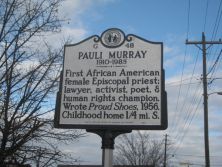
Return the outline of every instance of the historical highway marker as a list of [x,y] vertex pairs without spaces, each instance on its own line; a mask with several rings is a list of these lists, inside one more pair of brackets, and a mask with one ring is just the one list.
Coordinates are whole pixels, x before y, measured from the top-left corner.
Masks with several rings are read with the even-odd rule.
[[125,36],[124,32],[115,28],[106,30],[101,36],[93,36],[79,43],[71,45],[65,45],[64,52],[64,62],[59,93],[57,95],[55,122],[55,127],[62,128],[95,129],[115,129],[119,130],[130,129],[145,129],[150,130],[167,128],[167,98],[164,84],[163,55],[163,42],[151,42],[131,34]]

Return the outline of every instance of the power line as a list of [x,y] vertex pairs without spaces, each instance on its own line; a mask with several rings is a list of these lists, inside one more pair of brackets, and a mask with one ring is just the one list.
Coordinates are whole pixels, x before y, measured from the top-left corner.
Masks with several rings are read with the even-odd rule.
[[209,149],[209,142],[208,125],[208,102],[207,85],[207,76],[206,59],[206,52],[207,48],[206,46],[207,44],[211,46],[215,44],[222,44],[221,40],[217,41],[206,41],[204,31],[202,34],[202,40],[200,41],[186,41],[186,44],[193,44],[199,47],[198,44],[202,45],[202,48],[201,48],[203,55],[203,88],[204,106],[204,132],[205,150],[205,161],[206,167],[208,167],[210,166]]
[[[189,99],[191,98],[188,98],[188,93],[189,93],[191,89],[190,89],[192,84],[196,84],[199,83],[196,88],[195,91],[192,91],[192,100],[190,101],[190,105],[188,107],[186,103],[187,101],[184,100],[183,104],[180,110],[183,111],[185,111],[185,116],[183,118],[185,119],[179,120],[180,124],[184,124],[182,130],[178,125],[177,128],[173,131],[177,133],[175,133],[175,139],[179,138],[177,139],[179,140],[183,140],[184,133],[185,135],[192,121],[191,114],[194,109],[195,108],[193,104],[197,103],[198,100],[197,100],[200,96],[202,94],[198,93],[198,90],[200,90],[200,85],[201,81],[196,82],[192,83],[192,79],[194,78],[194,73],[195,71],[199,53],[199,50],[198,53],[196,57],[195,64],[192,73],[192,77],[183,80],[190,80],[189,83],[185,83],[181,85],[188,85],[188,87],[186,91],[186,95],[182,97],[186,98],[184,99]],[[180,134],[183,137],[180,139]],[[190,123],[189,124],[189,119],[191,119]],[[182,118],[181,115],[180,118]],[[169,87],[168,85],[167,87]],[[193,110],[192,108],[193,106]]]
[[190,6],[190,0],[188,2],[188,9],[187,22],[187,40],[189,36],[190,26],[190,8],[191,4]]
[[[203,32],[205,32],[206,23],[207,21],[208,7],[209,1],[207,0],[206,8],[205,13],[204,25]],[[187,39],[188,39],[188,38],[187,37]]]
[[186,85],[190,86],[191,85],[195,85],[200,83],[200,81],[198,81],[194,82],[184,83],[180,84],[182,83],[177,83],[165,84],[167,88],[168,87],[173,87],[177,86]]
[[[200,86],[201,82],[199,82],[199,86],[198,84],[193,95],[192,96],[192,101],[191,99],[190,104],[187,108],[187,112],[188,111],[190,112],[186,115],[183,127],[177,130],[174,138],[178,143],[181,143],[177,146],[179,147],[183,140],[187,132],[192,121],[199,106],[201,99],[201,94],[200,90],[201,92]],[[195,105],[193,104],[197,104],[197,106],[195,109]]]
[[[220,52],[217,57],[216,60],[211,68],[210,68],[209,72],[206,74],[209,75],[212,72],[212,76],[215,70],[215,68],[218,62],[220,57],[222,53],[222,49],[220,50]],[[213,71],[213,72],[212,71]]]
[[184,126],[185,131],[184,129],[184,132],[181,138],[178,143],[178,144],[174,150],[173,153],[175,154],[179,148],[183,141],[187,132],[188,132],[189,127],[191,124],[191,123],[197,112],[201,101],[201,98],[199,98],[199,101],[194,112],[190,112],[194,114],[192,116],[189,123],[188,124],[187,128],[185,130],[185,128]]
[[[185,123],[183,129],[182,129],[184,132],[182,135],[182,137],[180,141],[178,142],[180,142],[179,146],[176,147],[178,148],[174,151],[176,152],[183,140],[188,130],[188,128],[190,125],[193,119],[196,114],[195,114],[197,110],[199,107],[201,100],[201,98],[199,98],[199,102],[195,111],[195,113],[191,114],[191,112],[186,114],[189,114],[187,115]],[[221,3],[222,1],[220,1],[220,6],[218,10],[218,17],[217,21],[218,20],[215,24],[215,28],[214,28],[215,30],[214,31],[215,35],[212,35],[216,37],[217,31],[218,33],[218,28],[220,24],[221,15],[222,11],[220,12]],[[218,65],[220,61],[220,60],[218,57],[215,62],[214,62],[212,67],[210,68],[213,69],[209,71],[215,71],[218,66]],[[204,25],[204,29],[205,31],[207,20],[207,14],[209,3],[209,1],[207,0],[206,9]],[[182,80],[180,84],[183,85]],[[180,96],[181,96],[180,90],[179,92]],[[184,103],[183,103],[183,106],[186,104]],[[190,118],[192,114],[192,118],[190,119]],[[180,130],[180,134],[181,134],[181,128]],[[181,109],[185,108],[186,107],[181,107],[183,108]],[[187,110],[185,111],[189,111],[191,110]],[[177,136],[175,137],[179,137],[179,135]],[[195,100],[195,98],[192,99]],[[187,124],[188,122],[190,123],[188,124]],[[183,76],[182,74],[182,76],[181,79]],[[195,45],[197,45],[196,43]],[[213,45],[212,43],[211,45]],[[190,4],[190,1],[189,2]],[[189,21],[188,22],[189,24]],[[186,52],[185,53],[186,55]],[[183,75],[183,72],[182,73]],[[189,121],[190,120],[190,122]]]
[[[188,154],[170,154],[168,155],[177,156],[186,156],[191,157],[189,156],[194,157],[204,157],[204,155],[200,155]],[[218,158],[222,157],[222,155],[212,155],[209,157],[220,157]]]
[[222,5],[222,0],[221,0],[219,6],[217,13],[217,14],[216,18],[215,23],[212,34],[211,41],[215,39],[216,37],[219,26],[222,13],[221,7]]
[[[222,12],[222,7],[221,9],[222,5],[222,0],[221,0],[217,11],[217,14],[215,22],[213,29],[211,40],[211,41],[214,40],[216,39],[214,38],[216,38],[220,23]],[[209,62],[212,62],[210,61],[215,59],[217,48],[216,50],[212,57],[209,57]],[[211,55],[212,49],[214,48],[210,48],[210,50],[208,54],[209,55]],[[212,64],[211,66],[213,66]]]
[[[192,78],[193,78],[196,67],[197,61],[199,56],[198,55],[199,55],[199,51],[198,50],[198,54],[196,57],[195,64],[192,72],[192,76],[188,85],[188,87],[186,91],[186,93],[184,97],[186,98],[184,99],[188,99],[188,94],[190,91]],[[190,118],[187,116],[191,115],[189,114],[190,110],[185,110],[185,118]],[[183,111],[186,105],[185,106],[186,102],[187,101],[184,101],[180,110]],[[186,122],[186,120],[184,125],[185,127]],[[179,132],[179,128],[177,131]]]
[[[187,111],[189,111],[189,113],[185,118],[184,124],[182,128],[178,130],[176,134],[175,133],[175,138],[173,139],[177,140],[178,143],[181,143],[177,146],[179,147],[183,140],[185,136],[188,131],[189,127],[190,126],[192,121],[194,117],[196,112],[197,112],[199,105],[201,101],[201,94],[200,90],[201,92],[200,86],[201,82],[199,82],[199,84],[195,90],[194,94],[192,96],[192,101],[191,99],[190,104],[187,108]],[[197,104],[196,108],[195,105],[193,104]]]
[[[166,85],[177,84],[181,82],[181,81],[173,81],[171,82],[167,82],[165,83]],[[194,77],[189,77],[182,80],[182,81],[186,81],[192,79]]]
[[[189,126],[190,126],[195,114],[195,113],[197,110],[199,106],[201,99],[200,84],[199,84],[198,88],[200,89],[196,89],[193,97],[192,101],[188,107],[187,110],[188,111],[190,112],[185,116],[184,126],[183,124],[182,130],[181,128],[179,132],[181,133],[177,133],[176,138],[179,138],[180,134],[182,136],[180,140],[184,140],[183,139],[189,128]],[[197,105],[196,109],[195,107],[192,103],[197,104]],[[193,106],[193,110],[192,108]]]
[[[185,46],[185,52],[184,56],[183,61],[182,69],[180,82],[181,84],[179,86],[178,96],[177,97],[175,110],[174,115],[175,121],[174,121],[171,129],[174,130],[179,120],[179,112],[177,112],[179,102],[181,91],[183,77],[185,64],[186,60],[187,50],[187,46]],[[188,7],[187,22],[187,35],[186,33],[187,39],[189,35],[190,23],[190,0],[188,2]]]

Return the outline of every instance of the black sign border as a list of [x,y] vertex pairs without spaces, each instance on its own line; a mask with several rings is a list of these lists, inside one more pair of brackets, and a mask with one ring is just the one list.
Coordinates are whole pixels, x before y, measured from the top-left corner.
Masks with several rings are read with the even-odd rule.
[[[128,34],[126,37],[123,31],[117,28],[111,28],[109,29],[108,29],[102,33],[101,37],[97,36],[99,35],[94,35],[79,42],[74,44],[65,45],[64,48],[64,54],[65,56],[65,50],[66,47],[72,47],[78,45],[79,45],[92,38],[94,38],[94,42],[100,42],[104,45],[103,46],[108,48],[112,48],[114,47],[109,47],[105,45],[101,42],[101,38],[103,34],[109,30],[115,29],[121,31],[122,34],[123,32],[124,38],[123,42],[119,45],[116,47],[120,47],[125,41],[131,41],[133,37],[137,38],[145,42],[153,44],[157,44],[161,45],[161,74],[162,72],[161,79],[162,92],[161,97],[161,125],[105,125],[85,124],[61,124],[59,123],[60,117],[61,97],[63,76],[63,71],[61,73],[60,78],[59,91],[57,92],[56,101],[55,111],[54,120],[54,127],[56,128],[69,129],[79,129],[96,130],[100,129],[101,130],[149,130],[163,130],[167,129],[168,125],[168,119],[167,98],[167,93],[165,90],[165,72],[163,68],[163,42],[155,42],[144,39],[138,36],[133,34]],[[64,57],[63,62],[63,69],[65,68],[64,67],[65,57],[64,55]]]

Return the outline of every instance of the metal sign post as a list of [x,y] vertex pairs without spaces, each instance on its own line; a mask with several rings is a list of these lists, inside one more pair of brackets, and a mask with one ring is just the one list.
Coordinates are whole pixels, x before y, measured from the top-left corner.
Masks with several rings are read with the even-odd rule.
[[133,131],[129,130],[122,131],[114,130],[87,130],[87,132],[94,133],[100,136],[102,140],[102,166],[105,167],[112,167],[113,165],[113,151],[115,142],[115,138],[119,135],[126,133],[130,133]]

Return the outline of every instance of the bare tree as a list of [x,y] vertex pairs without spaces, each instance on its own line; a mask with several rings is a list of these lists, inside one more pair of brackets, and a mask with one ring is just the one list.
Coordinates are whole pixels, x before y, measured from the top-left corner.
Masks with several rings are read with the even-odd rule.
[[136,131],[136,133],[126,134],[122,135],[117,139],[117,143],[115,147],[114,158],[114,163],[117,165],[127,165],[136,166],[140,165],[144,166],[153,166],[158,167],[162,165],[164,160],[164,140],[155,140],[151,139],[149,135],[146,133],[141,133],[140,131]]
[[45,117],[52,111],[54,111],[54,106],[50,105],[50,101],[55,101],[55,88],[57,88],[59,75],[61,69],[62,55],[62,49],[52,49],[46,43],[45,49],[37,47],[40,45],[36,42],[36,38],[43,35],[48,32],[59,32],[61,20],[57,16],[58,7],[62,0],[0,0],[0,89],[0,166],[9,160],[13,160],[21,164],[32,161],[36,161],[37,166],[49,166],[60,160],[64,155],[52,142],[64,141],[65,142],[79,138],[83,135],[81,132],[68,130],[64,131],[52,130],[52,120]]

